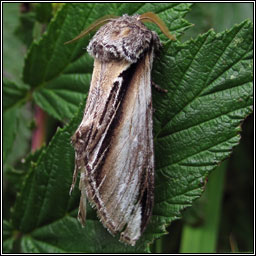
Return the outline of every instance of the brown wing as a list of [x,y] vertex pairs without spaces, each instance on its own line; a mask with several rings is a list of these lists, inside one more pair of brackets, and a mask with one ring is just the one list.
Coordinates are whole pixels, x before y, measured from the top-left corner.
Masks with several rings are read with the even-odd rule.
[[73,138],[77,156],[77,164],[81,169],[80,189],[86,191],[87,198],[96,209],[99,217],[104,225],[113,234],[122,231],[120,240],[133,245],[138,240],[146,226],[152,211],[153,203],[154,171],[154,164],[152,122],[151,77],[152,52],[149,52],[135,64],[131,64],[125,61],[104,63],[95,61],[93,77],[83,120]]

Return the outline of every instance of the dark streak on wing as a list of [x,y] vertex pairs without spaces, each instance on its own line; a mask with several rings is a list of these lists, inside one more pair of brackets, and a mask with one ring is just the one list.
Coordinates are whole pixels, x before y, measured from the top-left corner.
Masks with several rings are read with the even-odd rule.
[[146,171],[146,175],[144,184],[140,184],[142,185],[141,191],[143,191],[142,194],[141,202],[142,212],[142,216],[143,216],[141,224],[141,232],[143,232],[144,231],[147,224],[151,215],[153,207],[153,200],[154,192],[153,185],[154,187],[153,173],[152,175],[153,169],[147,169],[149,170],[145,170],[144,173],[144,175]]
[[110,101],[112,104],[112,102],[115,97],[117,93],[119,82],[117,81],[112,85],[114,85],[111,90],[110,94],[107,100],[103,111],[99,120],[99,125],[101,125],[105,117],[107,110],[109,110],[109,108],[113,109],[109,105]]
[[[86,144],[83,150],[87,153],[84,160],[83,158],[85,168],[89,176],[85,176],[85,182],[87,193],[88,198],[92,205],[94,207],[98,208],[101,204],[98,197],[96,196],[96,192],[92,186],[93,182],[96,182],[96,187],[97,189],[102,180],[101,171],[105,161],[108,152],[109,146],[113,132],[116,126],[118,126],[120,116],[122,113],[122,107],[123,99],[125,95],[133,76],[135,70],[138,63],[135,63],[130,65],[128,69],[122,72],[119,76],[123,78],[120,85],[118,81],[114,82],[114,85],[110,92],[108,97],[105,101],[104,109],[101,111],[101,115],[97,118],[99,122],[93,122],[93,124],[89,126],[82,127],[84,129],[80,137],[78,131],[75,135],[76,140],[75,143],[79,143],[79,138],[86,138]],[[90,155],[92,155],[101,139],[102,131],[106,131],[106,134],[97,154],[97,157],[92,167],[88,164],[90,161]],[[114,235],[116,227],[111,222],[107,224],[110,230]],[[106,212],[102,211],[100,218],[107,220]],[[97,128],[99,123],[100,128]]]
[[[153,167],[150,162],[146,163],[146,167],[150,168],[144,172],[145,178],[142,177],[142,180],[147,180],[144,184],[143,183],[144,187],[140,189],[143,191],[143,195],[141,200],[142,212],[142,216],[145,216],[142,220],[141,227],[141,232],[143,232],[147,224],[152,213],[153,206],[154,188],[154,171]],[[148,110],[146,113],[146,123],[148,123],[152,122],[152,101],[150,101],[148,105]],[[150,145],[150,134],[152,131],[147,130],[147,134],[149,139],[147,141],[149,144],[147,147],[149,149],[148,152],[148,156],[147,158],[149,162],[151,158],[153,153],[153,152],[150,151],[153,150],[153,145]]]
[[[91,113],[94,117],[97,112],[96,118],[91,123],[89,122],[79,128],[72,139],[76,149],[85,168],[84,187],[86,189],[87,197],[93,207],[97,208],[97,213],[102,222],[109,230],[113,234],[121,230],[122,240],[129,241],[130,237],[129,229],[136,217],[138,206],[141,210],[140,231],[143,232],[149,220],[153,207],[154,165],[153,167],[152,105],[151,98],[144,98],[145,91],[141,91],[142,95],[139,94],[139,88],[144,88],[142,80],[146,78],[147,83],[151,85],[151,80],[147,79],[150,75],[149,63],[150,53],[145,53],[136,63],[132,64],[117,77],[121,78],[114,82],[107,95],[107,97],[102,87],[95,87],[92,93],[98,95],[98,99],[104,101],[99,106],[99,102],[94,100],[88,102],[88,107],[95,113]],[[109,156],[112,162],[114,156],[110,153],[116,144],[116,139],[119,135],[118,130],[124,126],[127,121],[133,128],[129,137],[128,143],[131,142],[126,160],[123,154],[125,166],[120,170],[121,177],[116,180],[116,184],[112,184],[111,180],[115,175],[117,170],[111,173],[111,165],[109,165]],[[135,95],[136,111],[138,111],[138,107],[144,100],[147,105],[143,105],[142,115],[137,112],[133,113],[133,105],[130,103],[131,95]],[[119,200],[128,200],[123,211],[128,213],[128,220],[124,213],[120,214]],[[120,195],[118,201],[114,200],[123,182],[127,183],[124,190]],[[107,174],[108,180],[103,185],[101,190],[99,188]],[[126,117],[126,109],[130,109],[131,116]],[[130,191],[132,184],[137,184],[134,190]],[[100,64],[101,72],[105,69],[104,64]],[[139,141],[138,145],[133,143],[133,138]],[[114,157],[118,157],[118,152],[115,152]],[[134,113],[136,118],[132,119]],[[152,89],[147,87],[144,90]],[[135,183],[134,178],[138,177]],[[151,97],[151,93],[146,96]],[[119,145],[123,144],[120,140]],[[106,96],[101,98],[100,95]],[[87,114],[84,118],[88,118]],[[137,120],[134,124],[133,120]]]
[[[124,179],[127,183],[126,188],[120,196],[120,200],[127,200],[127,189],[129,189],[129,185],[137,174],[139,171],[139,184],[138,182],[139,190],[139,195],[136,195],[136,189],[133,194],[133,195],[127,205],[127,211],[129,208],[133,210],[130,214],[130,218],[128,222],[124,218],[124,216],[120,216],[118,224],[119,231],[125,230],[122,234],[123,234],[123,239],[129,240],[129,236],[127,236],[126,227],[121,226],[125,223],[129,224],[135,217],[137,207],[141,205],[141,217],[142,217],[140,226],[141,234],[144,230],[148,222],[151,215],[152,210],[153,206],[153,188],[154,184],[153,155],[153,144],[152,127],[152,104],[151,98],[145,110],[145,118],[138,119],[137,124],[139,129],[143,128],[147,130],[138,130],[138,140],[142,142],[146,143],[146,145],[139,144],[137,148],[131,148],[132,151],[128,154],[126,162],[127,170],[122,170],[127,172],[128,178]],[[106,206],[111,205],[111,201],[115,196],[119,187],[121,179],[116,184],[112,185],[116,188],[112,190],[111,194],[108,194],[108,198],[104,202]],[[143,69],[145,59],[149,60],[147,55],[146,58],[142,58],[136,65],[136,69]],[[138,156],[141,152],[145,153],[142,167],[139,167],[140,160],[137,160]],[[115,210],[119,210],[117,204],[114,209],[110,208],[111,212],[110,216],[111,218],[113,213],[115,216]],[[100,171],[99,174],[99,181],[102,181],[103,175]],[[140,97],[137,97],[137,102],[140,102]],[[117,129],[118,125],[114,123],[114,127]],[[143,79],[143,70],[140,74]],[[124,76],[124,81],[128,81],[127,80]],[[128,121],[123,115],[124,120]],[[142,59],[144,61],[140,63]],[[125,99],[122,100],[125,102]],[[104,218],[104,216],[100,216]]]
[[[109,127],[107,134],[99,152],[96,164],[97,166],[99,158],[105,149],[110,143],[112,134],[119,121],[120,115],[122,114],[122,102],[130,82],[134,73],[135,68],[136,70],[137,63],[134,63],[126,70],[122,72],[122,73],[118,76],[123,78],[120,91],[119,92],[118,97],[114,105],[114,107],[117,111],[115,113],[111,113],[112,115],[115,114],[114,119],[113,117],[112,122]],[[101,163],[97,169],[95,173],[98,172],[95,175],[96,184],[99,185],[100,182],[102,177],[101,176],[100,167],[104,164],[104,160],[106,157],[106,153]],[[113,99],[114,94],[115,95],[116,91],[112,91],[110,94],[109,98]],[[112,101],[108,99],[107,102],[112,102]],[[105,114],[108,110],[106,108],[106,112],[104,108]],[[112,109],[112,106],[109,106],[110,109]],[[121,103],[120,105],[117,104]],[[116,86],[118,85],[117,83]]]

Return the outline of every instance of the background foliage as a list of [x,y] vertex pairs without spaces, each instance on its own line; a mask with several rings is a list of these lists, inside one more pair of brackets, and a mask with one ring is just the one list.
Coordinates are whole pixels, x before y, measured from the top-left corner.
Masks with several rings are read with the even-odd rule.
[[[5,4],[3,9],[4,19],[4,62],[3,107],[4,213],[4,252],[21,252],[25,253],[84,252],[179,252],[253,251],[252,228],[253,213],[252,200],[252,131],[253,127],[252,116],[243,124],[241,144],[234,151],[229,161],[211,174],[207,185],[208,174],[229,156],[240,139],[241,121],[252,112],[253,92],[252,79],[253,35],[251,22],[245,18],[252,18],[252,5],[248,4],[161,4],[128,3],[98,4]],[[152,77],[155,82],[169,91],[165,96],[153,89],[156,177],[155,205],[152,219],[145,233],[135,247],[125,246],[109,235],[95,216],[95,212],[88,207],[86,228],[82,229],[76,219],[79,196],[78,188],[70,198],[68,194],[73,172],[74,152],[70,144],[70,138],[80,121],[90,81],[93,61],[82,48],[87,44],[91,35],[72,45],[64,46],[64,42],[70,40],[96,19],[110,13],[117,15],[148,12],[154,11],[165,21],[170,30],[182,41],[168,42],[155,25],[148,26],[158,32],[164,47],[155,59]],[[187,210],[183,211],[197,198],[201,196],[206,187],[206,193]],[[164,236],[167,226],[171,223],[169,236]],[[33,153],[29,154],[31,141],[33,150],[39,148]],[[182,221],[171,222],[182,217]],[[219,34],[209,29],[213,27]]]

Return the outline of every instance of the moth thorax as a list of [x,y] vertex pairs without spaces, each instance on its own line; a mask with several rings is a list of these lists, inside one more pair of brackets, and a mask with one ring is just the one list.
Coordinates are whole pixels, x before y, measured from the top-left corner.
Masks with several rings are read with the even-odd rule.
[[160,44],[159,38],[156,33],[148,29],[143,23],[138,20],[138,15],[132,16],[124,15],[121,17],[113,20],[109,22],[100,28],[94,36],[90,42],[87,48],[88,52],[95,58],[99,59],[101,61],[107,62],[115,60],[121,60],[125,59],[129,62],[133,63],[137,62],[141,55],[153,47],[158,48]]

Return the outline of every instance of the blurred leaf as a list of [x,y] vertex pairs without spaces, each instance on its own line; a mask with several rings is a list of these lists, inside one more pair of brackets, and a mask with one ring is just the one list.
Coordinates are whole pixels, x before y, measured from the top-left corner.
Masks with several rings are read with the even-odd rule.
[[29,154],[25,159],[23,158],[19,164],[14,168],[12,166],[8,165],[5,166],[5,171],[4,173],[10,185],[11,189],[17,192],[20,191],[20,188],[26,175],[29,170],[30,166],[36,163],[40,155],[45,149],[44,145],[43,147],[42,147],[38,150],[34,152]]
[[18,108],[16,107],[9,109],[3,113],[3,162],[5,162],[7,157],[9,153],[12,149],[13,143],[15,139],[17,130],[18,123],[18,118],[20,113]]
[[24,56],[24,52],[23,45],[17,38],[14,34],[14,30],[19,24],[19,3],[9,3],[5,2],[7,3],[3,3],[3,76],[13,81],[20,83],[21,79],[20,80],[21,72],[23,66]]
[[220,4],[214,3],[206,4],[208,5],[199,4],[202,9],[202,11],[208,15],[209,25],[210,26],[214,28],[217,32],[219,32],[226,29],[230,29],[233,25],[233,24],[240,23],[245,19],[249,18],[252,22],[253,20],[253,4],[251,3],[246,3],[242,2],[244,3],[234,3],[232,4],[228,3],[224,3]]
[[29,152],[30,148],[31,137],[32,129],[31,125],[32,115],[31,109],[29,104],[24,105],[20,104],[22,105],[17,106],[19,114],[18,113],[17,119],[18,117],[17,124],[16,135],[13,143],[12,150],[9,151],[8,155],[4,164],[4,172],[7,165],[11,165],[13,166],[17,164],[20,160],[22,158]]
[[42,23],[48,23],[52,16],[52,3],[37,3],[35,7],[36,18],[37,20],[38,21]]
[[[182,219],[185,223],[185,224],[193,227],[197,227],[203,224],[205,219],[205,209],[207,202],[205,195],[205,192],[200,199],[194,201],[192,207],[189,208],[185,210],[182,214]],[[203,182],[205,182],[205,187],[206,185],[206,181]]]
[[28,47],[29,47],[33,40],[33,32],[35,21],[35,13],[31,12],[29,12],[27,13],[21,14],[19,18],[20,19],[20,23],[18,27],[15,30],[15,34],[21,41],[23,43]]
[[7,220],[3,220],[3,249],[3,253],[12,253],[13,247],[15,240],[15,236],[14,238],[13,233],[14,231],[12,226]]
[[15,138],[17,134],[18,127],[18,123],[21,115],[21,105],[24,104],[26,95],[29,87],[18,85],[5,79],[3,82],[3,138],[3,162],[5,162],[8,155],[11,152]]
[[29,87],[24,85],[19,85],[6,79],[4,79],[3,82],[3,111],[5,111],[8,109],[21,104],[24,102],[25,102],[25,98],[27,94]]
[[198,200],[203,200],[205,201],[203,210],[204,214],[204,220],[202,224],[198,226],[194,227],[185,223],[183,230],[181,244],[180,253],[216,253],[216,249],[221,211],[222,206],[223,190],[225,176],[227,164],[227,162],[223,162],[210,176],[209,181],[206,186],[206,190],[202,197]]
[[186,19],[194,25],[182,38],[183,41],[196,37],[199,33],[204,33],[212,28],[217,32],[222,31],[226,29],[230,29],[234,24],[240,23],[244,20],[249,18],[253,22],[253,4],[244,2],[242,3],[213,3],[207,2],[209,3],[195,3],[193,6],[192,11],[187,14]]
[[252,113],[245,121],[242,126],[241,142],[238,147],[235,148],[229,161],[228,171],[226,181],[224,202],[223,203],[223,210],[220,228],[218,247],[219,252],[248,252],[252,253],[254,250],[254,185],[254,177],[255,173],[254,168],[254,128],[254,116]]
[[52,5],[52,10],[54,14],[66,3],[51,3]]
[[3,225],[4,227],[3,232],[4,230],[3,234],[3,238],[4,240],[10,237],[13,231],[13,227],[12,226],[7,220],[3,220]]
[[26,174],[25,172],[21,170],[17,170],[11,166],[10,165],[6,165],[5,168],[5,175],[4,177],[8,180],[8,184],[11,191],[15,191],[15,192],[19,191],[19,189],[22,183],[22,179],[24,178]]

